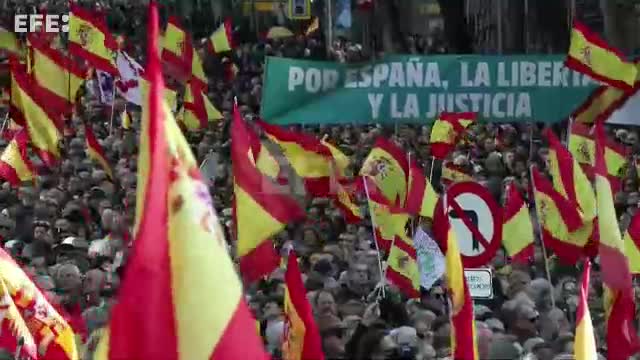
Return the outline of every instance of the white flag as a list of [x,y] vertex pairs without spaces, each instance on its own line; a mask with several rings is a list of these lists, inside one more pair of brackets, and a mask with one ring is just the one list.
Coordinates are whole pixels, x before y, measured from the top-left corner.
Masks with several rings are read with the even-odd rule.
[[144,73],[144,68],[127,54],[123,51],[119,51],[116,61],[117,67],[121,77],[116,82],[116,86],[120,95],[126,100],[137,105],[141,106],[142,104],[141,88],[139,82],[139,77]]
[[445,271],[445,258],[436,242],[419,226],[414,237],[414,246],[416,250],[417,257],[421,278],[421,286],[426,289],[430,289],[436,281],[441,278]]

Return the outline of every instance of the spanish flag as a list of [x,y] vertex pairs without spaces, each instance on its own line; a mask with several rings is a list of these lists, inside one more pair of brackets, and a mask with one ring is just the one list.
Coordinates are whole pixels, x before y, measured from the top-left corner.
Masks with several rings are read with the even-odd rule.
[[27,148],[28,136],[25,130],[20,130],[5,148],[0,157],[0,177],[9,182],[12,186],[17,187],[23,182],[34,180],[35,169],[29,157]]
[[364,216],[359,205],[357,204],[354,193],[348,184],[344,184],[338,181],[336,184],[336,189],[333,201],[335,206],[341,211],[347,223],[358,223],[364,219]]
[[179,21],[176,17],[171,16],[168,20],[167,26],[162,39],[162,60],[170,66],[172,71],[177,77],[190,82],[197,82],[202,87],[207,86],[207,79],[199,56],[193,45],[191,37],[188,33],[181,25]]
[[206,95],[205,91],[196,83],[189,83],[185,88],[185,93],[183,101],[184,112],[182,121],[188,130],[193,130],[206,129],[209,121],[222,119],[222,115],[214,106]]
[[582,24],[577,21],[574,21],[571,37],[570,46],[565,63],[567,67],[573,70],[587,75],[608,85],[627,91],[631,90],[634,86],[637,75],[637,70],[635,64],[624,59],[624,55],[604,42],[599,36],[593,33]]
[[327,196],[333,193],[332,185],[335,185],[337,176],[344,173],[345,169],[349,164],[345,162],[346,156],[338,154],[339,150],[336,149],[332,150],[325,144],[311,135],[299,132],[290,131],[278,126],[267,123],[259,119],[257,123],[262,129],[268,138],[280,146],[284,155],[297,175],[303,179],[305,187],[308,193],[314,196]]
[[424,174],[424,172],[414,159],[411,159],[410,163],[409,190],[406,207],[408,212],[412,214],[416,214],[423,217],[433,218],[436,205],[439,199],[439,196],[434,189],[429,179]]
[[[578,239],[587,238],[591,233],[589,228],[587,233],[583,224],[582,216],[578,208],[576,203],[570,201],[564,197],[554,189],[550,181],[545,177],[533,166],[531,170],[537,216],[542,232],[541,237],[547,247],[553,250],[560,260],[568,264],[575,264],[582,255],[586,241],[574,242]],[[585,234],[581,236],[569,236],[576,231],[585,231]]]
[[51,48],[40,39],[32,36],[29,40],[31,48],[32,66],[32,75],[40,85],[54,94],[64,99],[70,103],[75,103],[77,92],[88,76],[88,69],[82,67],[73,60],[58,50]]
[[462,261],[456,236],[455,231],[449,222],[447,199],[445,194],[444,206],[440,208],[444,211],[443,217],[447,223],[444,227],[446,231],[443,235],[447,237],[438,239],[445,257],[446,269],[445,276],[449,292],[451,308],[450,310],[451,332],[451,350],[452,358],[462,360],[479,360],[473,308],[473,303],[471,299],[463,269]]
[[[417,260],[417,254],[413,244],[413,240],[406,235],[404,225],[400,220],[395,224],[399,226],[396,229],[396,237],[391,247],[387,261],[386,278],[400,290],[403,294],[409,298],[420,298],[420,272]],[[405,216],[405,225],[408,220],[408,216]]]
[[84,129],[87,149],[87,153],[88,157],[100,164],[100,165],[109,177],[109,178],[113,179],[113,172],[111,167],[108,161],[105,153],[102,147],[95,136],[95,135],[91,126],[89,123],[85,123]]
[[625,233],[623,241],[624,241],[625,254],[629,262],[630,270],[632,274],[640,274],[640,212],[636,212],[631,221]]
[[250,129],[242,119],[236,107],[231,130],[232,138],[231,156],[234,179],[234,205],[235,225],[237,229],[237,253],[240,260],[240,270],[247,282],[252,282],[271,272],[278,266],[278,257],[274,250],[272,242],[269,238],[282,231],[289,222],[304,218],[304,212],[293,198],[286,195],[281,194],[269,178],[263,175],[248,156],[254,143],[259,141],[258,135]]
[[451,151],[455,146],[460,137],[468,127],[476,121],[476,114],[467,112],[468,113],[441,113],[438,118],[434,123],[432,128],[430,137],[431,151],[431,155],[438,159],[444,159]]
[[520,194],[515,183],[512,182],[507,185],[504,208],[503,227],[503,244],[508,254],[514,262],[527,264],[534,258],[534,235],[532,222],[527,205]]
[[118,45],[109,30],[105,22],[104,18],[100,18],[93,14],[76,3],[72,2],[70,6],[69,23],[69,42],[68,47],[70,54],[80,57],[88,61],[91,66],[115,76],[119,74],[115,63],[116,53],[118,49]]
[[441,183],[446,187],[459,182],[473,181],[472,176],[468,174],[468,171],[462,166],[456,165],[450,161],[445,161],[442,167],[441,179]]
[[295,253],[291,251],[288,256],[285,277],[285,290],[284,305],[285,325],[284,338],[282,346],[283,360],[324,360],[320,335],[314,319],[313,312],[306,295],[306,290],[304,286]]
[[[2,318],[0,318],[0,348],[10,352],[20,359],[38,359],[37,346],[28,326],[22,317],[3,279],[0,278],[0,313],[2,313]],[[19,351],[21,354],[14,354]],[[22,341],[22,345],[18,344]]]
[[[571,128],[568,144],[569,151],[581,165],[585,173],[591,179],[593,179],[593,170],[595,155],[595,141],[593,137],[591,129],[586,125],[579,123],[574,123]],[[606,139],[606,144],[605,155],[609,176],[609,180],[615,194],[621,190],[623,173],[627,163],[628,150],[625,146],[610,139]]]
[[19,56],[21,52],[19,43],[14,33],[10,32],[3,28],[0,28],[0,50],[16,56]]
[[[139,166],[147,166],[146,204],[124,279],[119,290],[117,303],[112,310],[109,326],[99,344],[94,358],[99,360],[152,359],[180,360],[233,359],[268,359],[260,339],[255,333],[255,322],[243,299],[242,286],[235,272],[233,263],[226,249],[227,242],[221,229],[206,186],[200,175],[197,162],[162,97],[163,84],[156,44],[158,31],[157,4],[151,1],[149,21],[150,25],[148,67],[151,83],[147,118],[146,133],[141,134],[141,138],[148,137],[150,163],[139,162]],[[183,236],[188,233],[188,242]]]
[[220,53],[230,51],[233,49],[234,45],[232,33],[232,25],[231,20],[227,19],[213,32],[209,38],[209,47],[213,53]]
[[[163,90],[164,97],[163,95],[164,100],[172,111],[175,111],[177,108],[178,96],[177,91],[166,86]],[[142,98],[144,99],[148,98],[149,87],[149,83],[147,79],[143,76],[139,77],[140,81]]]
[[374,179],[366,176],[360,177],[362,186],[367,197],[368,205],[376,243],[381,251],[388,253],[391,249],[393,243],[398,240],[398,234],[404,233],[404,227],[407,222],[408,217],[408,213],[403,209],[391,204],[379,188]]
[[603,296],[607,331],[606,337],[608,350],[607,359],[614,360],[627,359],[640,350],[640,346],[634,324],[635,312],[634,293],[628,260],[624,254],[624,244],[621,236],[614,205],[612,192],[608,177],[605,154],[606,136],[602,123],[596,123],[595,183],[598,211],[598,222],[600,239],[599,244],[599,258],[604,292]]
[[409,163],[404,151],[394,144],[383,137],[379,137],[374,146],[365,160],[360,171],[360,175],[372,178],[377,186],[381,191],[385,198],[391,205],[404,207],[407,196],[409,169]]
[[5,292],[9,293],[18,311],[22,317],[37,347],[39,358],[46,359],[75,360],[79,359],[73,330],[65,320],[47,300],[43,294],[20,267],[5,251],[0,249],[0,279],[3,283]]
[[52,167],[60,156],[59,143],[62,138],[62,114],[64,110],[59,98],[56,98],[39,86],[25,74],[18,64],[13,63],[11,71],[11,112],[14,119],[25,126],[33,148],[46,165]]
[[574,356],[575,360],[598,360],[597,350],[593,327],[589,310],[588,303],[590,268],[591,268],[589,260],[585,260],[584,264],[583,275],[580,290],[580,296],[576,316],[576,326],[574,346]]
[[591,124],[593,123],[606,121],[612,113],[623,105],[630,97],[632,93],[630,93],[615,87],[603,85],[595,89],[583,104],[574,111],[572,115],[575,123]]

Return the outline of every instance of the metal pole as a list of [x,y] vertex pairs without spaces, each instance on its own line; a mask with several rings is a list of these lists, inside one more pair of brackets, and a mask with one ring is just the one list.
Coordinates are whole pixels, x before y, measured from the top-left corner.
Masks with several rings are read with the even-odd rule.
[[[377,252],[378,265],[381,279],[380,280],[382,284],[381,288],[381,292],[383,299],[385,296],[385,283],[386,285],[385,273],[383,270],[381,256],[375,229],[376,227],[373,213],[372,215],[370,210],[370,215],[372,227],[372,231],[374,240],[374,244]],[[369,204],[370,198],[366,178],[363,177],[362,179],[366,196],[367,197],[367,201]]]

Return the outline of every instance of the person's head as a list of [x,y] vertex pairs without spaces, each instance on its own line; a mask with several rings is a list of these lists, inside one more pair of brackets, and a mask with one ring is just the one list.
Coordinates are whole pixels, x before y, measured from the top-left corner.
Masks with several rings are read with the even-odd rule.
[[386,336],[384,330],[376,328],[370,328],[362,337],[358,343],[356,349],[356,353],[355,360],[385,360],[393,357],[395,354],[396,345],[390,337]]
[[106,274],[102,271],[98,269],[93,269],[88,271],[83,282],[83,293],[86,299],[88,305],[98,305],[100,302],[100,293],[104,286],[106,282]]
[[333,294],[327,291],[319,290],[316,294],[314,303],[317,316],[318,315],[337,315],[337,308],[335,300]]
[[58,241],[59,241],[67,237],[72,236],[74,235],[72,229],[73,226],[69,220],[65,218],[60,218],[55,221],[54,228],[54,235]]
[[532,305],[524,302],[517,305],[515,311],[515,322],[513,325],[514,331],[520,336],[525,336],[532,337],[537,336],[538,332],[538,328],[539,314]]
[[70,291],[79,289],[82,285],[82,275],[78,267],[73,264],[68,263],[59,266],[56,271],[55,278],[56,285],[58,289],[65,291]]
[[531,280],[531,277],[526,273],[522,271],[518,270],[514,270],[508,277],[508,288],[507,293],[508,297],[513,299],[518,293],[524,290]]
[[317,233],[315,229],[308,227],[303,232],[303,243],[311,248],[318,248],[320,245],[320,238]]
[[283,304],[282,299],[278,298],[272,298],[267,300],[263,306],[262,312],[265,319],[270,320],[276,319],[282,316],[283,312]]
[[369,271],[368,264],[362,261],[358,261],[358,262],[351,264],[349,271],[349,283],[353,285],[360,286],[368,285],[370,280],[369,277]]

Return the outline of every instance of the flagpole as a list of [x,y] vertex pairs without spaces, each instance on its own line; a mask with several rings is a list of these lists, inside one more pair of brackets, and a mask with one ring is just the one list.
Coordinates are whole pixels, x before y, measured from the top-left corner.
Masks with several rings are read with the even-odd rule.
[[8,109],[3,120],[2,125],[0,128],[0,135],[3,134],[4,131],[7,125],[9,117],[9,113],[10,113],[9,109]]
[[112,134],[113,124],[114,115],[115,107],[115,95],[116,91],[115,80],[115,76],[112,88],[112,101],[110,119],[110,123],[109,132],[110,136]]
[[[544,261],[544,266],[547,279],[550,285],[552,284],[551,279],[550,271],[548,261],[548,257],[546,247],[543,239],[543,235],[542,228],[539,216],[537,212],[537,205],[534,194],[533,199],[529,199],[534,202],[534,208],[536,211],[536,224],[540,238],[540,242],[542,249]],[[529,158],[532,159],[533,151],[533,128],[534,124],[531,124],[530,131],[530,151]],[[536,186],[535,181],[533,175],[533,164],[529,168],[529,172],[531,185],[535,193]],[[555,297],[551,296],[552,307],[555,307]]]
[[[386,275],[383,270],[381,256],[376,233],[375,228],[376,228],[373,213],[372,215],[370,211],[370,215],[372,227],[372,231],[374,240],[375,247],[377,252],[377,257],[379,270],[381,278],[381,284],[382,282],[381,291],[382,297],[385,297]],[[367,201],[369,204],[370,199],[368,187],[367,182],[364,177],[362,179],[366,196],[367,197]],[[370,210],[372,209],[369,207]]]

